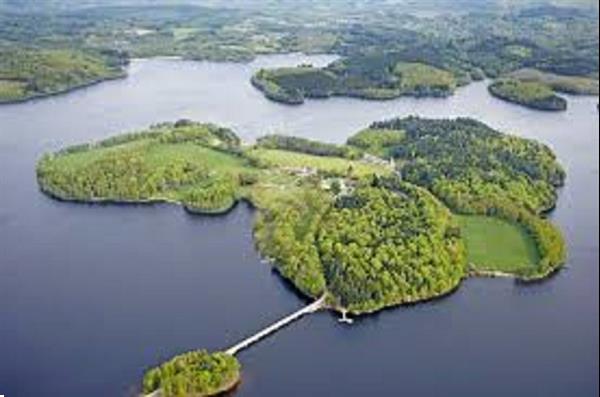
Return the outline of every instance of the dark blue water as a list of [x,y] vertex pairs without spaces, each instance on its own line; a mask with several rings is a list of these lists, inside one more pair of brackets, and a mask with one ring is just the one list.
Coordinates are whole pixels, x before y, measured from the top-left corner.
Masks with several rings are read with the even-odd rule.
[[[175,206],[91,206],[56,202],[39,193],[34,174],[35,160],[45,151],[146,126],[152,123],[185,117],[232,126],[247,141],[265,133],[280,132],[338,142],[376,119],[413,114],[433,117],[472,116],[506,132],[536,138],[552,146],[567,169],[568,179],[553,217],[565,232],[571,252],[566,270],[542,284],[522,287],[509,280],[469,279],[456,294],[434,303],[390,310],[357,321],[352,327],[342,326],[328,312],[309,316],[239,355],[243,368],[243,383],[234,395],[239,396],[591,396],[598,396],[598,184],[598,127],[597,98],[571,98],[569,111],[555,114],[532,111],[490,98],[483,83],[468,86],[449,99],[401,99],[382,103],[340,98],[310,102],[298,108],[267,102],[247,81],[257,67],[300,63],[305,57],[294,55],[262,58],[249,65],[198,63],[163,60],[135,62],[128,79],[110,82],[64,96],[0,108],[0,393],[10,397],[71,396],[126,396],[134,393],[145,368],[181,352],[196,348],[222,349],[305,303],[260,261],[250,234],[254,213],[243,205],[223,218],[191,216]],[[310,57],[311,63],[326,63],[329,57]]]

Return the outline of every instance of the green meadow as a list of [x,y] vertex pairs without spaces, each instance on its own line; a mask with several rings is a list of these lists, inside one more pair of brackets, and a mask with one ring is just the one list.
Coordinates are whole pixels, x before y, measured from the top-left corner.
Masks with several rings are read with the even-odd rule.
[[506,272],[515,272],[524,268],[535,267],[539,261],[539,254],[532,236],[522,226],[498,218],[485,216],[458,216],[459,222],[462,228],[462,234],[466,245],[468,262],[477,270],[490,270]]

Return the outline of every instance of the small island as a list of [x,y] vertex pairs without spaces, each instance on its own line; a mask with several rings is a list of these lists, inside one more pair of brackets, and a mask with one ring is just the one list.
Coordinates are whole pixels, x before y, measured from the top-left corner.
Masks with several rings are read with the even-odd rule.
[[494,96],[503,100],[521,105],[532,109],[548,111],[563,111],[567,109],[567,101],[563,98],[555,94],[551,87],[536,81],[528,81],[513,79],[501,79],[491,84],[488,88],[489,92]]
[[309,65],[294,67],[270,69],[262,69],[255,73],[251,80],[254,86],[263,92],[266,97],[274,101],[293,105],[302,104],[306,98],[327,98],[333,96],[346,96],[377,100],[392,99],[402,96],[425,97],[444,97],[452,95],[459,83],[458,78],[451,72],[426,64],[414,62],[403,62],[391,56],[377,56],[348,58],[334,62],[323,68],[316,68]]
[[[254,234],[258,248],[284,278],[290,281],[302,294],[316,301],[220,354],[190,353],[147,373],[143,387],[146,394],[159,390],[167,395],[206,395],[232,387],[239,381],[237,362],[229,360],[240,350],[304,315],[324,308],[355,315],[375,312],[384,308],[438,298],[454,291],[466,276],[507,276],[525,282],[543,279],[558,270],[566,260],[566,245],[559,229],[544,216],[556,205],[557,191],[564,183],[565,173],[550,148],[538,142],[497,132],[479,121],[466,118],[437,120],[412,117],[376,122],[339,145],[274,134],[258,139],[254,145],[244,145],[233,131],[214,125],[183,120],[155,125],[147,130],[118,136],[103,141],[71,147],[41,157],[36,169],[41,190],[56,199],[92,203],[176,203],[193,213],[213,215],[229,211],[240,200],[251,202],[256,209]],[[197,362],[216,362],[215,367]]]
[[162,397],[179,397],[183,396],[204,397],[216,396],[235,388],[240,381],[240,365],[236,358],[223,352],[209,353],[203,350],[186,353],[176,357],[161,365],[146,372],[143,381],[143,391],[147,396]]

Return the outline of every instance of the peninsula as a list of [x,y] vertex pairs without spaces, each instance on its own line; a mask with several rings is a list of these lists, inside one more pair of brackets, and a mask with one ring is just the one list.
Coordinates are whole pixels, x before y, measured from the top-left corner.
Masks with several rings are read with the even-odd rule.
[[491,84],[488,88],[490,93],[494,96],[504,100],[528,107],[533,109],[549,111],[563,111],[567,109],[567,101],[563,98],[555,94],[553,90],[548,86],[542,83],[533,81],[524,81],[513,79],[501,79]]
[[[272,100],[288,104],[302,104],[305,98],[325,98],[333,96],[347,96],[378,100],[391,99],[403,96],[425,97],[423,96],[444,97],[452,94],[459,82],[457,77],[451,72],[421,63],[402,62],[399,54],[397,58],[388,54],[336,61],[324,68],[315,68],[307,64],[293,68],[261,69],[252,78],[253,85],[263,92],[266,97]],[[374,69],[376,66],[382,70]]]
[[221,353],[189,352],[158,368],[149,371],[144,380],[144,392],[170,396],[189,395],[210,396],[234,386],[239,382],[239,363],[232,355],[303,315],[322,308],[358,315],[397,305],[429,300],[452,292],[466,276],[509,275],[523,281],[539,280],[555,272],[565,262],[566,248],[561,232],[543,215],[556,205],[557,191],[566,178],[551,149],[537,142],[501,133],[469,118],[435,120],[411,117],[374,123],[348,139],[346,144],[338,145],[279,135],[264,136],[253,145],[244,145],[233,131],[218,126],[183,120],[155,125],[144,131],[121,135],[98,142],[70,147],[43,156],[36,167],[40,190],[57,199],[82,202],[146,203],[167,202],[180,204],[193,213],[218,214],[228,211],[240,200],[248,200],[257,208],[254,233],[259,251],[269,259],[280,274],[315,302]]

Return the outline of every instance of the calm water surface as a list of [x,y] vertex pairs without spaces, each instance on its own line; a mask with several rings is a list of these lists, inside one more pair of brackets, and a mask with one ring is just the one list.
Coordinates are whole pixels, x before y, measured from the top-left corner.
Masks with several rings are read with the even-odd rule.
[[359,320],[352,327],[340,326],[328,312],[307,317],[239,355],[243,366],[243,383],[234,396],[598,396],[598,202],[599,174],[597,98],[570,98],[568,112],[554,114],[532,111],[496,100],[487,94],[484,82],[470,85],[448,99],[400,99],[383,103],[339,98],[309,102],[297,108],[269,102],[247,82],[253,70],[266,66],[327,63],[332,57],[289,55],[262,58],[248,65],[201,63],[166,60],[135,61],[128,78],[41,101],[0,107],[0,393],[8,397],[75,396],[100,397],[133,395],[145,368],[181,352],[199,347],[221,349],[305,303],[260,261],[251,237],[252,211],[243,205],[223,218],[192,217],[175,206],[94,206],[63,203],[48,199],[37,190],[34,169],[36,159],[45,151],[148,126],[152,123],[186,117],[231,126],[248,142],[265,133],[287,133],[339,143],[374,120],[414,114],[432,117],[472,116],[504,131],[541,140],[554,148],[569,177],[553,217],[565,232],[571,253],[566,270],[544,283],[525,287],[508,280],[468,280],[456,294],[435,303],[391,310]]

